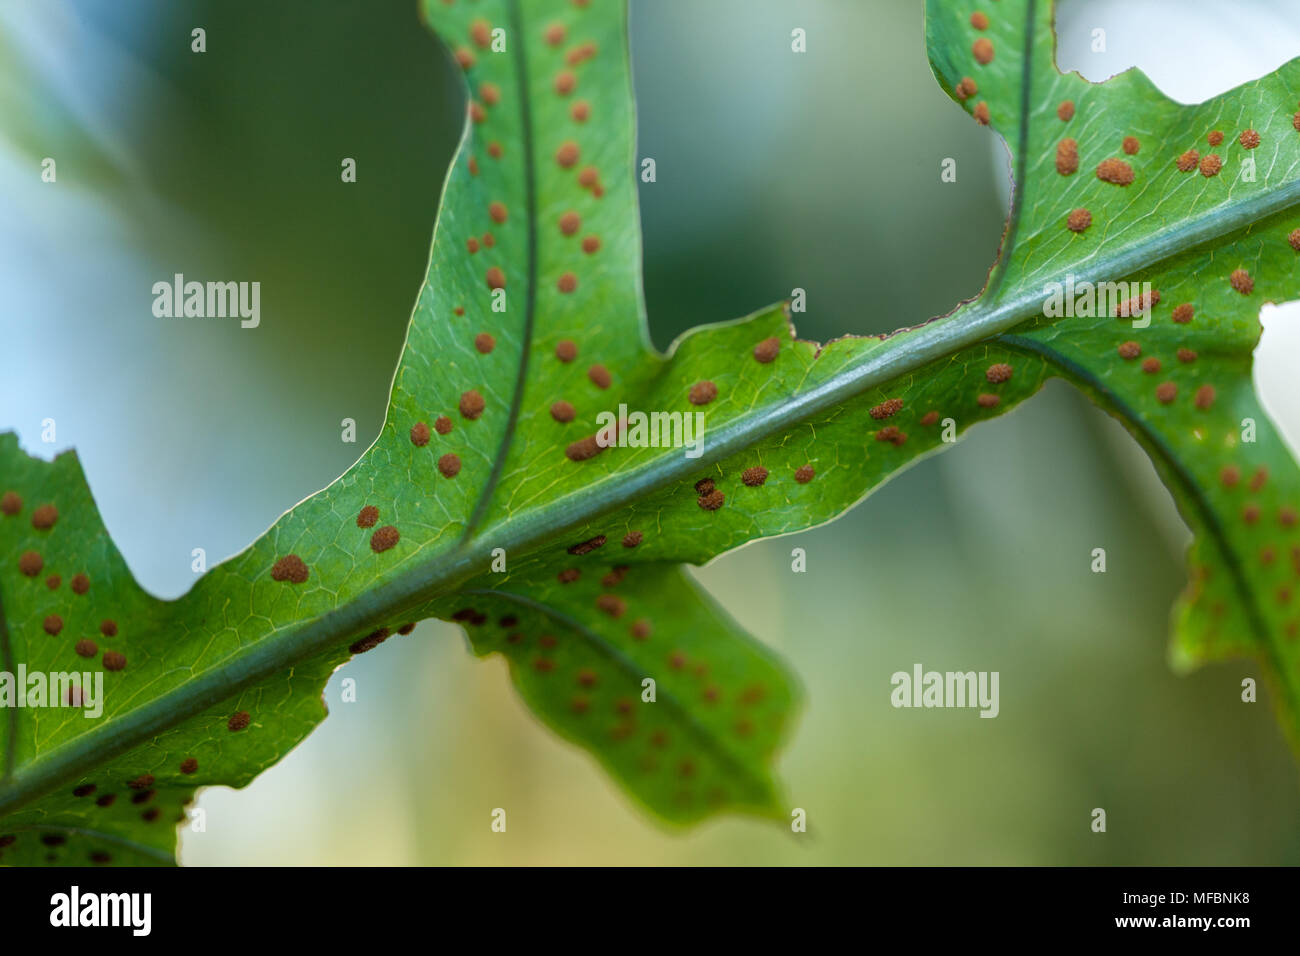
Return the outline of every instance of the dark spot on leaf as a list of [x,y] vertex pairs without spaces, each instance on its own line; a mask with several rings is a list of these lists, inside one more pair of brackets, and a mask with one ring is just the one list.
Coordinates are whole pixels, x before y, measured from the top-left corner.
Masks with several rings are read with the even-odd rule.
[[245,729],[250,725],[251,717],[249,713],[245,711],[237,711],[228,719],[227,724],[229,730],[233,732],[241,731]]
[[568,553],[574,555],[585,555],[601,547],[606,543],[607,539],[605,535],[597,535],[587,540],[571,546],[567,549]]
[[761,466],[753,466],[742,471],[742,483],[749,487],[757,487],[763,485],[769,474],[767,469]]
[[[307,580],[309,575],[309,569],[299,556],[295,554],[290,554],[275,562],[271,571],[272,579],[278,581],[288,581],[292,583],[301,583]],[[116,635],[116,624],[111,621],[106,621],[101,624],[101,632],[108,636]]]
[[440,472],[444,477],[451,478],[456,476],[461,471],[461,461],[457,454],[451,453],[446,453],[439,458],[437,466]]
[[379,511],[377,507],[372,505],[366,505],[360,511],[356,520],[356,523],[359,528],[369,528],[375,525],[379,517]]
[[707,511],[715,511],[722,507],[725,502],[725,494],[719,490],[715,489],[700,496],[697,501],[700,508]]
[[124,669],[127,663],[125,655],[116,651],[105,651],[102,658],[102,662],[105,669],[111,671],[119,671]]
[[400,534],[394,526],[386,525],[376,530],[372,535],[370,541],[370,547],[377,553],[386,551],[393,547],[399,540]]
[[483,412],[485,408],[485,401],[482,395],[476,390],[469,390],[461,394],[459,402],[459,410],[463,417],[472,420],[477,419]]

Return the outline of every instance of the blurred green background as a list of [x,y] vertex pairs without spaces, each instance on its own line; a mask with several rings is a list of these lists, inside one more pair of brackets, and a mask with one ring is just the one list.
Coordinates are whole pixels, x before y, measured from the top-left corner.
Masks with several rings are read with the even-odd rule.
[[[458,628],[434,623],[346,666],[326,690],[332,716],[300,747],[244,791],[205,790],[206,833],[183,832],[185,864],[427,864],[574,863],[1231,864],[1300,862],[1300,777],[1266,702],[1242,704],[1239,682],[1257,669],[1242,662],[1176,678],[1165,664],[1168,610],[1181,584],[1186,533],[1149,465],[1118,426],[1057,382],[1034,401],[889,484],[835,523],[794,537],[757,542],[697,572],[716,597],[800,675],[808,703],[780,763],[794,805],[808,810],[808,836],[737,818],[674,834],[641,816],[588,760],[533,721],[510,690],[503,661],[473,659]],[[15,0],[0,11],[0,333],[0,428],[16,428],[35,454],[76,445],[113,535],[145,587],[166,596],[189,588],[192,547],[217,560],[244,547],[283,511],[338,476],[378,433],[406,322],[424,271],[439,191],[463,118],[459,77],[417,19],[415,2]],[[633,0],[632,26],[640,153],[657,159],[658,182],[641,185],[646,291],[653,337],[661,347],[690,325],[742,315],[804,287],[803,338],[885,331],[945,312],[978,292],[1000,241],[1007,189],[1002,147],[942,95],[925,61],[921,3],[842,0]],[[262,281],[262,328],[248,334],[235,323],[159,323],[150,313],[152,283],[173,274]],[[1000,671],[1001,715],[988,721],[967,710],[893,710],[888,676],[920,662],[928,669]],[[1099,16],[1121,41],[1127,20],[1102,3],[1061,22],[1061,46],[1084,51]],[[1272,26],[1271,43],[1300,53],[1300,38]],[[358,703],[339,702],[340,676],[358,680]],[[791,27],[808,30],[808,54],[789,53]],[[358,183],[340,184],[341,158],[357,159]],[[58,184],[40,183],[39,161],[57,159]],[[793,546],[807,549],[808,574],[790,573]],[[1108,573],[1089,572],[1092,548],[1107,548]],[[340,443],[339,421],[357,420],[358,444]],[[57,420],[57,443],[41,445],[40,421]],[[1092,808],[1107,810],[1108,833],[1090,832]],[[494,807],[507,809],[508,833],[489,831]],[[207,53],[190,53],[192,28],[207,30]],[[957,182],[940,183],[940,162],[957,160]],[[1131,63],[1099,59],[1100,78]],[[1250,69],[1272,69],[1256,45]]]

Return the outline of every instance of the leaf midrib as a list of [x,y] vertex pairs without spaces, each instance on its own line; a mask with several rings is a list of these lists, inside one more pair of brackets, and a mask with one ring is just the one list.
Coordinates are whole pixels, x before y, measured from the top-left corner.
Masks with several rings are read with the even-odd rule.
[[[705,452],[694,460],[673,453],[567,494],[550,505],[465,536],[454,550],[419,561],[419,549],[410,557],[411,566],[349,604],[310,620],[275,630],[184,685],[39,756],[12,774],[0,799],[0,814],[9,812],[88,768],[111,758],[255,684],[381,620],[395,618],[455,589],[487,568],[495,547],[516,554],[560,537],[563,533],[740,451],[782,427],[788,427],[917,368],[1007,331],[1025,319],[1041,314],[1043,295],[1019,286],[1010,297],[990,304],[983,299],[887,339],[905,347],[868,349],[820,385],[768,407],[754,410],[711,430]],[[1216,242],[1260,220],[1300,206],[1300,179],[1234,204],[1205,211],[1193,220],[1172,223],[1113,255],[1093,262],[1075,276],[1076,283],[1114,281]],[[1013,218],[1025,202],[1024,186],[1018,183]],[[492,495],[486,493],[475,513],[480,520]],[[1016,249],[1008,243],[1002,258],[1009,259]],[[517,391],[511,406],[516,413],[522,396]]]

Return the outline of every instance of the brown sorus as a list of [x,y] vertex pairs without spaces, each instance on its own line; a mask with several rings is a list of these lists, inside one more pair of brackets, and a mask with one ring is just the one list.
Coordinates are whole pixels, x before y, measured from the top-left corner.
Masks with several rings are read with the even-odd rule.
[[228,719],[227,724],[229,730],[234,731],[240,731],[248,727],[251,721],[251,717],[249,713],[245,711],[237,711]]
[[1176,353],[1177,358],[1180,362],[1189,363],[1196,361],[1198,354],[1196,351],[1185,348],[1179,348]]
[[352,643],[349,647],[349,652],[355,655],[364,653],[378,646],[386,640],[390,633],[387,628],[379,628],[362,638]]
[[1067,227],[1072,231],[1077,233],[1085,231],[1092,224],[1092,217],[1090,211],[1085,208],[1076,208],[1067,216]]
[[971,13],[970,22],[973,27],[979,30],[987,29],[989,21],[987,16],[983,13],[979,11]]
[[1012,367],[1008,364],[1004,363],[995,363],[986,369],[985,375],[988,382],[996,384],[1002,383],[1010,379],[1013,373]]
[[486,283],[490,289],[497,289],[504,288],[506,284],[506,278],[504,273],[499,267],[493,266],[488,269],[485,274]]
[[503,224],[506,220],[508,215],[507,210],[504,204],[498,201],[494,201],[489,204],[489,215],[492,220],[498,224]]
[[1000,402],[1000,396],[987,393],[982,393],[977,396],[977,404],[982,407],[987,408],[992,408],[997,406]]
[[1214,146],[1220,145],[1223,141],[1224,135],[1221,131],[1213,130],[1208,133],[1206,138],[1209,145]]
[[555,155],[557,163],[562,167],[567,168],[571,167],[578,161],[580,154],[580,150],[576,143],[569,141],[565,141],[558,149]]
[[1058,106],[1056,111],[1059,119],[1063,121],[1069,121],[1075,114],[1075,105],[1072,100],[1064,100]]
[[463,417],[472,420],[477,419],[483,412],[485,408],[485,401],[482,395],[476,390],[471,389],[461,394],[459,402],[459,410]]
[[1243,295],[1248,295],[1253,291],[1254,285],[1254,280],[1246,270],[1238,268],[1230,274],[1229,279],[1232,288]]
[[588,370],[587,374],[589,379],[601,389],[606,389],[610,386],[612,379],[610,374],[606,368],[600,364],[594,364]]
[[574,342],[566,339],[559,342],[556,347],[555,354],[560,361],[567,363],[572,361],[577,355],[577,348]]
[[577,122],[584,122],[590,117],[590,105],[586,100],[581,100],[574,103],[570,111],[571,117]]
[[1143,372],[1149,374],[1153,374],[1160,371],[1162,364],[1158,358],[1153,357],[1149,357],[1143,360],[1141,367]]
[[17,514],[21,510],[22,504],[22,499],[15,491],[7,491],[0,499],[0,512],[7,516],[12,516]]
[[973,118],[981,125],[988,125],[991,119],[991,115],[989,107],[986,101],[981,101],[975,107],[973,111]]
[[893,443],[896,446],[900,446],[906,442],[907,435],[900,430],[897,426],[891,425],[877,431],[875,437],[877,441]]
[[585,555],[605,545],[607,541],[607,536],[601,534],[571,546],[567,550],[568,553],[574,555]]
[[153,786],[155,782],[155,777],[151,774],[146,773],[139,776],[125,784],[130,788],[138,791],[147,790]]
[[91,795],[96,789],[96,785],[92,783],[77,786],[72,792],[73,797],[82,798]]
[[1238,484],[1240,477],[1240,470],[1236,466],[1230,465],[1221,469],[1220,478],[1225,487],[1231,488]]
[[87,638],[82,638],[75,644],[74,649],[78,655],[87,658],[95,657],[98,652],[98,646],[95,641]]
[[778,356],[780,349],[780,340],[774,336],[761,341],[754,346],[753,353],[755,360],[762,364],[766,364],[771,362]]
[[890,398],[872,407],[869,411],[870,416],[874,419],[879,420],[891,417],[903,408],[903,400],[896,398]]
[[939,412],[933,410],[926,413],[920,420],[920,424],[924,426],[930,426],[936,423],[939,419]]
[[575,568],[569,568],[560,571],[557,576],[560,583],[565,584],[571,583],[579,579],[581,575],[580,570]]
[[461,459],[454,453],[446,453],[439,458],[437,465],[438,469],[443,476],[449,478],[455,477],[461,471]]
[[1159,290],[1152,290],[1150,293],[1136,296],[1117,305],[1115,314],[1119,317],[1130,317],[1145,312],[1159,303],[1161,298]]
[[1300,229],[1296,229],[1288,234],[1288,242],[1293,249],[1293,250],[1300,251]]
[[1175,306],[1171,313],[1171,317],[1174,322],[1181,324],[1187,324],[1193,319],[1195,310],[1191,303],[1182,303]]
[[1177,387],[1175,383],[1171,382],[1163,382],[1157,386],[1155,392],[1157,400],[1164,404],[1169,404],[1176,398],[1177,392]]
[[596,601],[596,606],[602,611],[612,617],[620,617],[626,610],[626,602],[617,596],[612,594],[601,594]]
[[482,354],[488,354],[492,352],[495,346],[495,339],[490,333],[482,332],[475,337],[474,343],[476,350]]
[[84,594],[88,591],[90,582],[88,576],[83,573],[77,573],[72,579],[70,583],[71,589],[78,594]]
[[993,44],[990,40],[984,37],[980,37],[973,42],[972,49],[972,53],[977,61],[982,65],[986,65],[992,62],[995,53]]
[[566,35],[566,30],[563,25],[556,23],[548,26],[544,34],[544,38],[546,43],[552,46],[558,45],[562,43]]
[[47,530],[55,525],[58,519],[58,512],[55,506],[51,504],[46,504],[37,507],[33,512],[31,520],[32,527],[41,530]]
[[193,757],[188,757],[180,764],[179,768],[181,773],[188,775],[194,774],[199,769],[199,765],[197,759]]
[[575,462],[584,461],[594,457],[606,449],[600,443],[595,436],[587,436],[568,445],[565,451],[566,457]]
[[56,614],[52,614],[45,617],[43,621],[43,629],[47,634],[56,635],[63,629],[64,623],[62,617]]
[[701,479],[694,483],[694,490],[699,495],[705,495],[715,489],[715,483],[714,479],[706,477]]
[[566,423],[573,420],[576,413],[573,405],[565,400],[558,400],[551,405],[550,413],[556,422]]
[[307,566],[297,554],[289,554],[276,561],[271,570],[272,580],[281,581],[288,581],[292,583],[302,583],[308,579],[309,571]]
[[1136,358],[1140,355],[1141,349],[1138,343],[1130,340],[1122,343],[1118,346],[1117,351],[1120,356],[1128,361]]
[[1247,129],[1242,132],[1239,137],[1239,141],[1242,146],[1247,149],[1254,149],[1260,144],[1261,138],[1258,132],[1252,129]]
[[1070,175],[1076,172],[1079,166],[1078,146],[1075,139],[1066,137],[1057,144],[1055,166],[1058,173],[1062,175]]
[[974,95],[978,92],[978,87],[975,81],[969,77],[963,77],[961,81],[955,86],[955,92],[958,98],[963,101]]
[[1134,173],[1132,167],[1121,159],[1107,158],[1097,165],[1096,176],[1103,181],[1122,186],[1126,186],[1134,182]]
[[440,416],[435,420],[434,429],[439,435],[445,435],[451,432],[454,426],[452,420],[448,417],[444,416]]
[[379,511],[377,507],[372,505],[367,505],[362,508],[357,517],[356,522],[357,526],[361,528],[369,528],[375,525],[379,517]]
[[1217,154],[1206,154],[1200,161],[1199,168],[1202,175],[1208,178],[1217,175],[1222,167],[1222,160]]
[[1183,172],[1189,172],[1197,168],[1200,155],[1196,149],[1189,149],[1180,155],[1176,160],[1176,167]]
[[643,532],[636,530],[627,533],[624,537],[622,543],[625,548],[635,548],[641,543],[644,537]]
[[702,381],[693,385],[690,389],[688,394],[688,398],[691,404],[698,405],[702,405],[710,403],[717,395],[717,386],[711,381]]
[[1194,398],[1194,403],[1197,408],[1202,409],[1207,409],[1211,407],[1216,396],[1216,392],[1213,386],[1206,384],[1199,387],[1196,392]]
[[101,622],[99,629],[102,635],[110,637],[118,634],[118,625],[113,619],[106,619]]
[[700,496],[697,501],[700,508],[707,511],[715,511],[722,507],[725,502],[725,494],[716,488]]
[[1122,149],[1125,154],[1130,155],[1135,155],[1139,152],[1140,146],[1139,140],[1135,137],[1130,135],[1125,137],[1122,142]]
[[581,218],[575,211],[567,211],[559,218],[559,226],[562,233],[567,236],[572,235],[577,232],[581,225]]
[[396,544],[400,537],[398,530],[389,524],[376,530],[371,536],[370,545],[375,552],[382,552],[388,550]]
[[563,71],[556,75],[554,83],[554,88],[559,95],[565,96],[571,93],[576,87],[577,83],[575,75],[569,71]]
[[742,483],[749,487],[757,487],[764,484],[769,474],[767,469],[761,466],[753,466],[742,471]]
[[630,628],[630,632],[633,637],[638,640],[646,640],[651,636],[652,630],[651,622],[643,617],[633,622]]
[[57,574],[51,574],[46,580],[46,586],[51,590],[56,590],[61,586],[62,580],[61,576]]
[[412,443],[418,447],[424,447],[428,442],[430,438],[430,430],[428,425],[423,422],[417,422],[410,428],[410,439]]
[[584,253],[589,254],[593,254],[599,250],[601,245],[601,241],[599,237],[594,235],[589,235],[583,238],[581,246]]
[[805,464],[797,469],[794,476],[796,481],[802,484],[810,482],[815,476],[815,469],[809,464]]
[[43,568],[43,558],[37,553],[33,551],[26,551],[20,556],[18,564],[19,570],[25,575],[29,577],[35,577]]
[[125,655],[116,651],[104,651],[102,658],[102,662],[105,669],[111,671],[119,671],[125,668],[127,661]]

